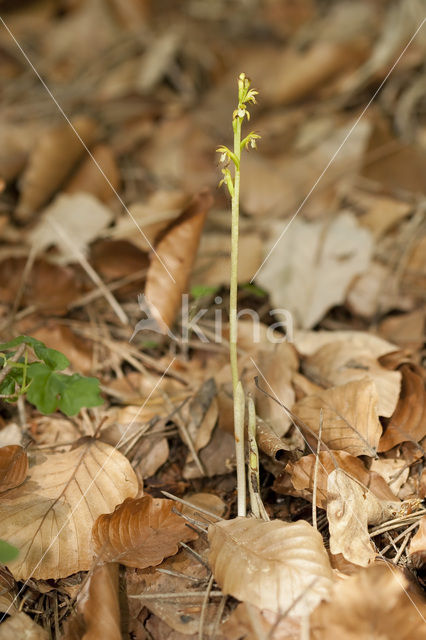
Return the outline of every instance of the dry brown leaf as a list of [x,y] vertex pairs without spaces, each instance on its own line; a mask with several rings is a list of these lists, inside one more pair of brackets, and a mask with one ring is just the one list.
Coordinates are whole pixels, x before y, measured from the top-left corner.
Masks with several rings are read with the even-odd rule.
[[[106,145],[98,145],[93,148],[92,153],[93,158],[87,157],[72,176],[63,189],[64,192],[70,194],[78,192],[83,192],[91,194],[102,202],[107,203],[115,196],[113,189],[118,190],[120,182],[120,175],[114,153],[110,147]],[[100,170],[97,165],[102,169]]]
[[155,247],[156,254],[152,256],[152,261],[148,270],[145,294],[152,316],[162,330],[167,331],[174,321],[177,312],[181,304],[181,295],[186,289],[197,250],[199,241],[207,213],[213,201],[210,192],[205,190],[199,193],[180,217],[170,225]]
[[23,483],[28,473],[28,460],[26,452],[21,446],[15,445],[8,446],[0,447],[0,493],[16,487]]
[[209,443],[199,451],[198,456],[204,469],[204,473],[202,473],[195,461],[187,463],[183,470],[183,478],[188,479],[200,478],[204,476],[211,477],[229,473],[233,471],[235,466],[235,440],[234,435],[223,430],[218,424],[214,429]]
[[416,296],[421,297],[426,287],[426,234],[420,235],[420,237],[416,238],[414,245],[408,255],[402,280],[401,287],[404,292],[409,293]]
[[0,567],[0,613],[7,613],[10,615],[17,613],[19,604],[19,600],[17,597],[16,583],[9,571],[4,567]]
[[[381,457],[373,460],[370,467],[370,471],[374,472],[383,478],[391,492],[398,496],[401,488],[405,483],[408,477],[410,470],[409,466],[403,458],[387,458]],[[383,495],[378,495],[377,497],[383,498]],[[373,492],[375,492],[374,488],[370,486]]]
[[[91,245],[90,252],[91,262],[96,270],[107,282],[111,280],[131,276],[137,272],[143,270],[147,270],[149,263],[148,256],[132,243],[125,240],[102,240]],[[141,274],[140,278],[134,281],[129,285],[120,287],[119,292],[122,296],[133,294],[134,289],[140,292],[145,274]]]
[[372,545],[368,531],[368,524],[378,524],[397,515],[401,506],[401,502],[380,500],[366,487],[342,470],[338,469],[331,472],[328,477],[327,488],[327,516],[329,524],[330,538],[330,551],[334,554],[342,554],[346,560],[358,565],[365,566],[372,562],[377,554]]
[[[229,285],[229,277],[231,261],[231,244],[230,233],[219,233],[211,231],[203,235],[200,243],[200,247],[194,267],[194,274],[190,281],[192,285],[214,286]],[[239,240],[238,283],[247,283],[262,263],[263,243],[259,233],[241,232]]]
[[209,525],[209,539],[210,545],[209,562],[216,580],[224,593],[264,609],[276,612],[284,611],[294,603],[292,611],[294,615],[310,612],[322,598],[327,596],[332,583],[333,576],[321,534],[304,520],[292,524],[277,520],[265,522],[259,520],[239,517],[235,519]]
[[222,626],[221,630],[227,640],[260,640],[259,629],[263,631],[263,636],[269,640],[300,640],[301,634],[301,629],[300,618],[293,618],[274,613],[267,610],[262,611],[253,605],[246,603],[240,603],[232,612],[230,616]]
[[336,583],[328,602],[322,602],[310,617],[311,640],[334,640],[338,638],[346,640],[370,640],[374,639],[387,640],[426,640],[426,605],[424,599],[413,589],[404,573],[398,568],[390,564],[377,564],[360,571],[356,575]]
[[49,635],[47,631],[37,624],[26,614],[22,612],[15,613],[1,624],[0,629],[0,640],[11,640],[11,638],[19,638],[23,640],[49,640]]
[[[258,364],[260,370],[270,386],[267,390],[270,392],[270,387],[273,391],[273,395],[277,397],[281,403],[285,405],[288,409],[292,409],[295,399],[295,393],[291,383],[292,375],[299,369],[299,360],[296,351],[291,343],[283,342],[277,346],[274,352],[259,351],[258,360]],[[256,392],[256,405],[258,416],[270,424],[277,435],[281,436],[285,435],[292,423],[285,411],[272,399],[267,396],[258,389]]]
[[376,239],[382,236],[402,219],[409,215],[412,210],[412,204],[376,194],[372,194],[359,190],[351,193],[350,197],[354,200],[357,207],[361,207],[366,211],[357,218],[361,225],[370,229]]
[[298,352],[304,356],[309,356],[313,354],[326,344],[333,343],[340,341],[350,342],[354,349],[364,350],[367,349],[372,357],[378,358],[397,349],[395,345],[373,334],[360,331],[317,331],[295,330],[293,337],[293,342]]
[[65,354],[69,360],[74,371],[87,375],[93,370],[93,343],[78,336],[66,325],[58,323],[53,320],[48,320],[43,326],[37,328],[30,333],[32,337],[43,342],[49,347],[60,351]]
[[313,380],[324,387],[338,386],[356,380],[361,380],[367,377],[373,380],[377,389],[378,399],[377,411],[380,416],[388,417],[392,415],[398,402],[401,384],[401,375],[399,371],[391,371],[380,365],[376,358],[372,357],[367,346],[363,348],[351,341],[343,341],[339,340],[334,343],[326,344],[313,354],[307,357],[303,363],[304,373]]
[[383,314],[392,309],[398,309],[401,303],[401,296],[398,290],[399,284],[396,276],[392,271],[391,266],[382,264],[381,262],[372,260],[367,270],[355,278],[349,286],[346,297],[345,306],[354,314],[370,320],[377,314]]
[[414,562],[416,566],[420,566],[424,565],[426,557],[426,516],[423,516],[419,522],[419,528],[416,533],[411,540],[409,548],[409,553]]
[[310,328],[316,324],[330,307],[343,302],[348,286],[354,277],[367,269],[372,249],[372,238],[368,230],[359,227],[354,215],[348,212],[343,212],[331,220],[321,220],[317,222],[307,222],[297,217],[283,236],[283,222],[274,225],[269,247],[270,251],[279,239],[279,246],[275,248],[256,278],[256,282],[270,292],[272,304],[276,307],[286,309],[292,313],[295,325],[305,328]]
[[[198,517],[209,522],[215,522],[222,517],[227,509],[226,505],[220,497],[212,493],[201,492],[190,495],[185,495],[185,500],[195,506],[193,508],[183,504],[182,514]],[[217,518],[211,517],[198,511],[197,507],[205,510],[217,516]]]
[[73,640],[78,637],[84,640],[121,640],[119,594],[119,564],[109,563],[95,568],[77,599],[77,610],[67,621],[65,634],[63,640]]
[[318,41],[306,51],[298,52],[286,49],[273,67],[269,69],[264,77],[259,79],[259,89],[265,100],[274,104],[286,105],[301,99],[323,85],[326,81],[347,69],[355,66],[364,59],[366,51],[364,40],[343,42]]
[[19,557],[7,565],[17,580],[25,580],[32,576],[38,579],[56,579],[91,568],[93,554],[90,544],[93,521],[101,514],[110,511],[125,498],[134,496],[138,489],[137,479],[127,459],[109,445],[93,439],[87,439],[72,450],[65,453],[44,452],[37,455],[35,463],[30,469],[27,479],[21,486],[11,490],[3,498],[0,505],[0,537],[20,549]]
[[[374,493],[376,487],[372,488],[370,485],[372,480],[371,475],[361,460],[343,451],[336,451],[332,453],[325,451],[321,451],[319,455],[319,461],[317,479],[317,505],[325,509],[327,506],[327,483],[329,474],[337,468],[341,469],[359,481],[366,487],[371,489]],[[313,491],[316,456],[313,454],[304,456],[295,463],[289,462],[280,476],[277,477],[274,484],[274,490],[280,493],[280,480],[284,474],[290,474],[292,484],[297,491],[302,491],[307,490],[303,495],[311,500]],[[397,500],[396,496],[392,494],[385,481],[382,478],[381,487],[382,491],[379,497],[382,498],[384,492],[387,492],[387,499],[392,500]]]
[[412,442],[419,442],[426,434],[426,390],[421,368],[413,364],[403,364],[400,368],[402,375],[401,395],[394,413],[390,419],[380,440],[379,445],[379,451],[387,451],[399,443],[407,441]]
[[[84,147],[68,123],[66,122],[59,125],[42,134],[38,142],[33,149],[26,169],[22,178],[19,202],[15,214],[20,220],[28,220],[34,212],[47,202],[59,187],[81,157],[86,153]],[[94,121],[86,116],[81,116],[72,120],[73,126],[85,144],[89,147],[95,139],[96,131],[96,125]]]
[[418,309],[415,311],[395,316],[390,316],[384,319],[380,324],[378,328],[379,334],[402,348],[407,348],[416,351],[421,348],[423,342],[423,338],[425,322],[425,313],[424,309]]
[[[370,124],[365,120],[352,132],[350,145],[341,145],[354,123],[346,121],[342,124],[332,118],[331,123],[322,133],[321,140],[315,140],[316,145],[301,153],[296,150],[291,153],[287,151],[276,156],[277,145],[275,140],[274,157],[257,154],[250,154],[244,158],[241,186],[241,203],[244,211],[253,216],[264,218],[270,228],[270,218],[290,216],[304,199],[325,166],[340,146],[339,163],[330,166],[327,172],[326,182],[320,189],[313,192],[303,209],[305,214],[310,212],[318,218],[318,212],[335,208],[336,196],[336,189],[333,183],[341,180],[344,169],[349,176],[356,173],[357,168],[361,163],[371,128]],[[296,245],[299,250],[299,257],[311,266],[317,260],[310,253],[311,249],[320,251],[324,239],[311,237],[317,232],[327,233],[327,229],[321,223],[310,226],[298,225],[297,240],[309,243],[309,249],[300,251],[300,245]],[[339,238],[346,233],[356,233],[360,239],[370,237],[370,232],[349,221],[351,217],[341,213],[346,219],[333,226],[332,235],[326,243],[330,246],[330,240]],[[352,255],[340,254],[338,246],[331,250],[327,247],[328,258],[332,264],[332,256],[344,255],[345,269],[356,257],[357,250],[346,237],[345,245]],[[278,237],[286,227],[286,221],[273,223],[271,236]],[[285,240],[280,241],[279,257],[285,256],[285,251],[291,251],[295,237],[292,233],[293,241],[287,244]],[[284,264],[291,264],[293,269],[298,269],[293,255],[291,259],[285,258]],[[290,232],[295,220],[286,232],[286,236]],[[320,261],[324,266],[324,255]],[[332,278],[336,283],[339,278]]]
[[[319,429],[321,408],[323,412],[323,421],[322,440],[330,449],[342,450],[355,456],[362,455],[375,456],[382,429],[377,414],[377,393],[375,384],[372,380],[366,378],[337,387],[334,387],[304,398],[293,407],[293,413],[314,432],[318,433]],[[309,433],[305,434],[309,441]]]
[[[62,267],[41,259],[35,261],[27,278],[22,299],[22,306],[34,306],[39,320],[39,315],[64,315],[67,311],[70,303],[82,294],[82,285],[76,278],[74,273],[70,268]],[[0,262],[0,297],[3,301],[12,302],[16,299],[16,293],[20,288],[27,260],[23,258],[10,258]]]
[[116,507],[113,513],[107,513],[99,516],[93,527],[93,538],[96,550],[105,561],[116,561],[128,567],[143,568],[155,566],[161,563],[165,557],[176,554],[179,547],[179,543],[195,539],[199,536],[191,529],[187,527],[184,519],[171,511],[175,504],[172,500],[152,498],[149,494],[137,499],[128,499]]
[[[178,634],[186,634],[176,636],[181,640],[186,636],[192,638],[192,634],[198,634],[200,621],[200,616],[206,581],[209,577],[208,569],[184,549],[164,561],[159,568],[142,569],[126,569],[127,595],[150,595],[148,599],[129,598],[129,607],[134,633],[141,626],[138,620],[141,610],[145,607],[167,625],[163,630],[170,633],[170,627]],[[212,597],[206,610],[204,633],[208,636],[212,631],[220,600]],[[201,596],[182,599],[167,599],[160,597],[154,597],[156,593],[176,593],[183,594],[188,591],[200,590]],[[206,553],[206,545],[204,540],[198,539],[192,544],[193,548],[204,560]],[[158,639],[169,638],[169,635],[160,635]],[[181,575],[188,576],[187,580],[182,579]]]
[[111,230],[111,237],[115,239],[123,239],[127,240],[143,251],[150,251],[151,249],[147,240],[153,245],[159,233],[178,217],[189,204],[189,200],[188,196],[185,192],[176,190],[166,191],[158,190],[145,202],[137,202],[130,205],[129,210],[136,223],[142,230],[144,235],[136,231],[135,222],[131,219],[127,213],[122,215],[119,219],[115,227]]

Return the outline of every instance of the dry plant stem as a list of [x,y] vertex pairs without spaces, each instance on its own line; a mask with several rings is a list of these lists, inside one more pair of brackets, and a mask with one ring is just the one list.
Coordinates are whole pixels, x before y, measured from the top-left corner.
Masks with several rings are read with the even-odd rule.
[[244,428],[245,400],[244,393],[241,381],[238,381],[234,395],[234,430],[236,453],[237,479],[237,515],[240,517],[246,517],[246,489],[245,466]]
[[312,520],[314,528],[318,529],[317,522],[317,491],[318,475],[319,461],[319,457],[321,446],[321,440],[323,424],[323,412],[322,407],[320,411],[319,429],[316,455],[314,471],[313,491],[312,506]]
[[248,480],[251,510],[253,514],[256,518],[260,518],[260,510],[256,498],[256,493],[259,494],[259,463],[258,450],[256,440],[256,419],[254,401],[251,395],[248,398],[248,429],[249,451],[249,476]]

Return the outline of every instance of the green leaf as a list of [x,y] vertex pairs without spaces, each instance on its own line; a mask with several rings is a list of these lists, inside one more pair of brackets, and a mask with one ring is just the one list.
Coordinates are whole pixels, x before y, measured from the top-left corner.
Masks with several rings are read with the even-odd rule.
[[59,409],[68,416],[74,416],[83,407],[92,407],[101,405],[104,401],[100,394],[99,381],[97,378],[89,377],[85,377],[76,373],[71,376],[62,375],[63,382],[65,386],[59,405]]
[[28,378],[31,382],[26,398],[42,413],[47,414],[52,413],[59,409],[68,416],[76,415],[82,407],[100,406],[103,402],[99,388],[99,381],[95,378],[85,377],[78,374],[68,375],[55,372],[43,363],[31,363],[28,368]]
[[259,287],[251,283],[245,283],[247,284],[240,285],[240,288],[258,297],[263,298],[267,296],[268,295],[266,291]]
[[31,363],[28,367],[28,378],[31,382],[30,386],[27,392],[27,399],[42,413],[46,414],[53,413],[58,407],[59,399],[64,387],[60,378],[61,374],[57,374],[44,363]]
[[44,362],[52,370],[62,370],[68,367],[70,363],[66,356],[57,350],[46,347],[44,344],[40,343],[34,347],[34,351],[38,358]]
[[19,553],[18,549],[7,542],[3,540],[0,540],[0,563],[5,564],[13,560],[17,557]]
[[24,343],[34,348],[38,345],[44,346],[43,343],[31,337],[25,335],[21,335],[6,343],[0,344],[0,351],[8,350],[17,346]]
[[196,300],[205,296],[214,295],[218,291],[220,287],[218,286],[196,285],[191,288],[190,292],[193,298]]

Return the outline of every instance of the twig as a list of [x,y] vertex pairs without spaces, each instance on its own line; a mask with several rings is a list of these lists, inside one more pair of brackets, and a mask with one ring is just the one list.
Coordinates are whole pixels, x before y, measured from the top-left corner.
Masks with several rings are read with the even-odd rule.
[[[149,600],[162,599],[168,599],[172,600],[175,599],[198,598],[198,597],[203,598],[205,597],[206,591],[187,591],[184,593],[175,593],[171,592],[159,593],[142,594],[128,595],[129,598]],[[209,592],[209,597],[221,597],[225,594],[218,590],[213,590]]]
[[222,517],[198,506],[190,502],[183,499],[177,497],[170,493],[166,491],[162,491],[162,494],[169,498],[186,506],[207,516],[214,519],[219,520],[225,520]]

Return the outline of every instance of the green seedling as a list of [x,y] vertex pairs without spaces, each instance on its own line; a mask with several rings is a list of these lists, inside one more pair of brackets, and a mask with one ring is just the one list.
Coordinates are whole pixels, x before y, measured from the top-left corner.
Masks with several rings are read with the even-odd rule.
[[[26,395],[27,400],[37,408],[43,414],[53,413],[58,409],[68,416],[76,415],[82,407],[92,407],[101,405],[104,401],[100,395],[99,382],[96,378],[82,376],[77,373],[69,375],[60,372],[69,366],[70,362],[61,352],[47,347],[42,342],[28,336],[20,336],[9,342],[0,345],[0,397],[7,402],[16,402],[20,396]],[[34,360],[29,362],[31,351]]]
[[239,380],[237,354],[237,334],[238,330],[237,319],[238,267],[239,213],[241,154],[243,149],[256,148],[256,143],[260,136],[252,131],[242,140],[242,124],[245,118],[250,119],[250,114],[246,106],[251,103],[255,103],[258,92],[250,88],[251,83],[245,74],[241,73],[238,79],[238,107],[233,111],[232,124],[234,137],[233,144],[233,151],[222,145],[216,150],[220,154],[220,161],[223,166],[221,170],[224,175],[218,186],[225,184],[230,194],[232,203],[231,224],[231,264],[229,318],[230,326],[230,357],[234,403],[234,429],[236,448],[237,472],[238,516],[246,516],[246,490],[244,456],[244,393],[241,382]]

